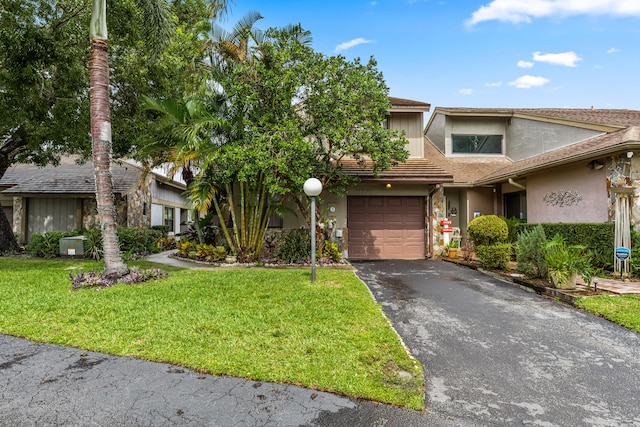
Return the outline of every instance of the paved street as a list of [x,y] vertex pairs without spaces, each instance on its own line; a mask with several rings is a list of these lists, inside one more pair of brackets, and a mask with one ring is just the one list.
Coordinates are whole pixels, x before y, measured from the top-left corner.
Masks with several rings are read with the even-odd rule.
[[423,364],[427,385],[427,408],[440,413],[448,413],[464,425],[491,426],[531,425],[536,426],[640,426],[640,335],[593,316],[466,268],[437,260],[391,261],[354,263],[360,277],[367,283],[411,351]]

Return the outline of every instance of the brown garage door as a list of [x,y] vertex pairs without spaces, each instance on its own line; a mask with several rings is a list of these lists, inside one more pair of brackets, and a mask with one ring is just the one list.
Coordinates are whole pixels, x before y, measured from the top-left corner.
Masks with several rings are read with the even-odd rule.
[[349,259],[420,259],[425,257],[424,204],[424,197],[348,197],[347,204],[348,250]]

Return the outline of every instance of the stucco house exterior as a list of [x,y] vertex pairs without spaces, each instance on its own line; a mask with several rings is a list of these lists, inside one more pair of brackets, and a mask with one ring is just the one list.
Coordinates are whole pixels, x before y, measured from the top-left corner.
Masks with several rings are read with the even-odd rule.
[[[37,167],[33,165],[17,164],[8,169],[0,181],[0,203],[16,234],[20,243],[28,243],[33,233],[49,231],[68,231],[94,228],[99,225],[96,206],[93,163],[78,164],[73,157],[62,158],[58,166]],[[184,185],[156,173],[150,173],[143,179],[142,169],[128,162],[112,162],[112,170],[119,226],[144,228],[164,224],[169,226],[170,233],[178,233],[181,229],[181,223],[190,219],[188,210],[182,193],[186,189]]]
[[[360,182],[348,190],[347,195],[342,197],[324,191],[320,196],[321,203],[319,207],[327,221],[325,225],[325,233],[329,239],[337,243],[344,257],[350,259],[422,259],[428,256],[433,245],[431,230],[433,219],[431,198],[435,190],[443,183],[454,181],[450,173],[424,154],[424,115],[431,108],[429,103],[393,97],[389,97],[391,108],[385,125],[392,129],[403,130],[408,141],[409,160],[375,178],[370,168],[361,168],[354,160],[342,160],[342,166],[347,172],[360,178]],[[283,229],[309,226],[301,219],[292,215],[286,215],[281,225]]]
[[[631,110],[579,109],[518,109],[444,108],[438,107],[434,111],[425,129],[425,157],[453,174],[453,182],[443,183],[434,196],[435,218],[451,220],[453,228],[459,228],[464,237],[467,224],[477,215],[494,214],[523,219],[530,223],[608,222],[616,219],[616,210],[626,203],[630,212],[629,222],[636,228],[640,227],[640,202],[636,190],[640,185],[640,111]],[[444,243],[443,235],[436,225],[432,230],[435,242]]]

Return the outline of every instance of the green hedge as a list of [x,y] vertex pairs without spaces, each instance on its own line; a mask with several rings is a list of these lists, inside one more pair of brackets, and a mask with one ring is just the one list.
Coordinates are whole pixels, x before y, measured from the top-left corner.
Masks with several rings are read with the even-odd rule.
[[[93,258],[97,258],[96,254],[102,254],[102,245],[99,228],[90,230],[63,232],[56,231],[40,233],[34,233],[31,237],[31,241],[26,247],[27,251],[34,256],[44,258],[54,258],[59,256],[59,243],[61,238],[82,235],[87,237],[84,245],[85,257]],[[118,231],[119,244],[121,251],[125,257],[129,257],[134,254],[141,254],[160,251],[156,243],[163,235],[163,229],[130,228],[120,227]]]
[[[604,270],[613,270],[614,244],[614,229],[615,225],[612,221],[605,223],[564,223],[540,224],[543,228],[546,236],[549,241],[557,234],[561,235],[564,239],[567,245],[584,245],[590,252],[594,254],[593,265]],[[535,227],[537,224],[524,223],[517,226],[518,233],[523,230]],[[632,242],[632,248],[636,244]]]

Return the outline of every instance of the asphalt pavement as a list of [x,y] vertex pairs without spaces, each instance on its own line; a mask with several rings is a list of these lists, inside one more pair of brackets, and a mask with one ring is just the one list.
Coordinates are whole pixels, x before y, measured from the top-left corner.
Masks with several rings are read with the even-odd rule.
[[640,426],[640,335],[610,322],[462,266],[435,260],[387,261],[354,263],[358,274],[368,285],[412,353],[422,364],[427,385],[426,402],[428,410],[451,414],[461,424],[484,426]]

